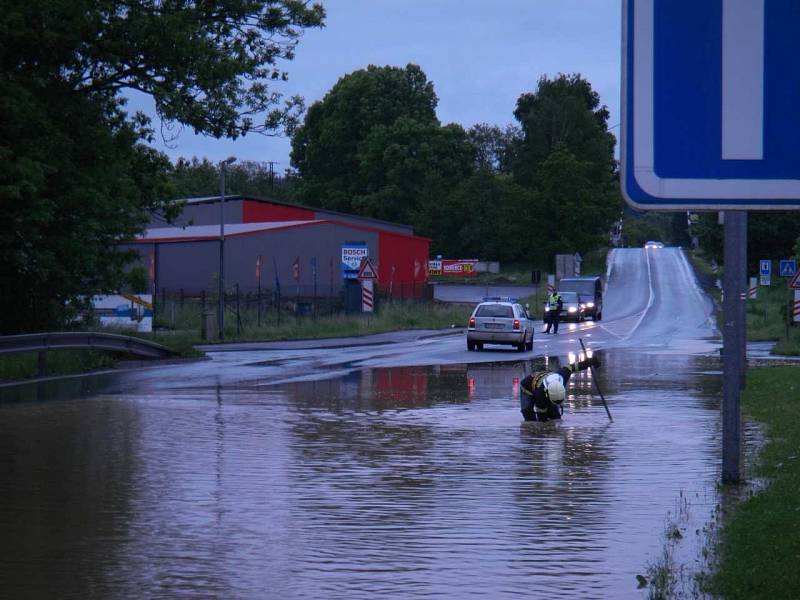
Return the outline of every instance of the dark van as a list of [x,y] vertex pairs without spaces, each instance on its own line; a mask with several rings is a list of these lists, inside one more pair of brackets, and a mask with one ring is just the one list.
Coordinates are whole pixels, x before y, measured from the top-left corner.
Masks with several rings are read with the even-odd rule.
[[561,279],[557,287],[559,292],[568,291],[575,292],[578,294],[580,302],[585,306],[584,315],[593,317],[593,320],[598,321],[602,319],[603,302],[602,299],[602,281],[600,277],[596,276],[589,277],[573,277]]

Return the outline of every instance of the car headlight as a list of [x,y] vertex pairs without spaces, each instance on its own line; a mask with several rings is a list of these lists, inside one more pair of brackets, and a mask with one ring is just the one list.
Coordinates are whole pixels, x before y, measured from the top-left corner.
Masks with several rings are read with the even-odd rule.
[[544,312],[549,312],[550,308],[549,310],[549,307],[545,307],[544,310]]
[[586,302],[586,307],[591,308],[595,307],[593,302],[588,302],[587,304]]
[[569,307],[568,310],[569,313],[572,313],[577,312],[577,308],[575,307]]

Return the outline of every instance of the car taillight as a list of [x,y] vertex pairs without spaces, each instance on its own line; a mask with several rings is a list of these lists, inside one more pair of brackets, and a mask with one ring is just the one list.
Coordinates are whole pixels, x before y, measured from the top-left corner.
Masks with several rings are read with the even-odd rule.
[[469,319],[469,327],[474,329],[476,321],[474,317],[473,317]]
[[516,319],[513,322],[513,329],[515,330],[519,330],[520,328],[520,321]]

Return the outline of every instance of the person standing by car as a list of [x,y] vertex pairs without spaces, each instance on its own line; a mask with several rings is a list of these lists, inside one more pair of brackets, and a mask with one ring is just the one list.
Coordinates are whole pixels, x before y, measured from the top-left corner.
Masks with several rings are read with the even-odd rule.
[[548,298],[547,303],[547,317],[546,321],[547,325],[544,334],[550,334],[551,325],[553,328],[553,334],[557,334],[560,320],[560,314],[563,309],[563,299],[556,289]]
[[580,370],[585,370],[592,366],[600,368],[600,361],[594,356],[588,359],[567,366],[555,371],[546,371],[536,372],[525,377],[520,383],[520,397],[521,413],[526,421],[547,421],[553,419],[560,419],[563,413],[562,403],[565,398],[565,389],[571,375]]

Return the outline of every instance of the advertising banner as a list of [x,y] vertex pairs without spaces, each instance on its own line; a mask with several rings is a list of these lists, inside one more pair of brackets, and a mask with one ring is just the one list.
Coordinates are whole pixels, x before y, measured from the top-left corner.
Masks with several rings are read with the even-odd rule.
[[342,277],[345,279],[357,279],[359,270],[363,259],[369,258],[369,250],[366,242],[346,242],[342,247],[342,254],[341,263]]
[[475,268],[478,262],[478,259],[443,259],[439,260],[428,260],[428,275],[435,275],[465,277],[472,277],[477,276],[477,272]]

